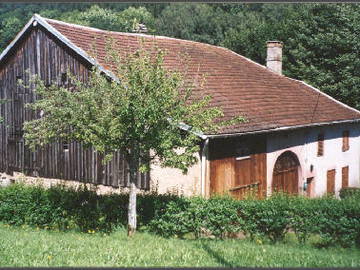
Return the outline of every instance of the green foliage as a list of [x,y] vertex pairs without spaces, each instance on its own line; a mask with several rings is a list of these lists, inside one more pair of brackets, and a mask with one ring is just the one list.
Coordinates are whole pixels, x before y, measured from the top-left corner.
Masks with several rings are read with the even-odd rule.
[[354,187],[345,187],[347,188],[342,188],[339,193],[339,195],[341,199],[345,199],[349,197],[355,197],[359,199],[360,199],[360,188]]
[[[339,245],[346,248],[360,245],[360,201],[354,197],[338,200],[332,197],[310,199],[303,197],[291,197],[281,194],[276,195],[264,200],[255,200],[251,199],[239,201],[225,197],[214,197],[207,200],[199,197],[189,198],[179,197],[174,195],[138,194],[137,205],[140,229],[147,230],[166,237],[178,237],[183,238],[192,234],[195,238],[213,237],[218,238],[227,238],[235,233],[242,232],[253,240],[260,240],[271,243],[283,241],[287,232],[293,231],[300,244],[304,245],[316,234],[316,246],[326,247]],[[116,228],[125,226],[127,217],[127,194],[97,195],[95,191],[82,187],[75,189],[62,186],[54,186],[48,189],[37,186],[28,186],[16,184],[0,189],[0,222],[15,225],[28,225],[36,227],[63,230],[75,229],[83,232],[96,231],[110,232]]]
[[154,25],[155,21],[151,13],[148,12],[145,7],[130,7],[120,12],[117,12],[110,9],[103,8],[97,5],[93,5],[88,10],[73,17],[72,22],[75,23],[89,26],[102,29],[107,30],[122,32],[133,32],[136,27],[140,22],[146,25],[149,32],[154,32]]
[[271,242],[275,242],[283,240],[289,228],[291,215],[289,210],[289,199],[286,195],[278,194],[269,199],[261,200],[244,200],[239,205],[239,215],[242,221],[242,230],[253,239],[259,237],[264,238],[268,238]]
[[299,243],[303,244],[307,242],[312,234],[317,232],[314,225],[317,221],[317,217],[314,213],[317,211],[322,211],[317,208],[313,206],[316,199],[310,199],[303,197],[298,197],[292,199],[289,203],[289,209],[291,218],[290,219],[290,227],[294,232]]
[[313,210],[317,210],[316,227],[321,238],[320,246],[330,246],[336,244],[338,244],[344,247],[349,247],[355,245],[353,244],[359,245],[360,233],[360,214],[359,210],[360,206],[360,202],[355,198],[350,198],[340,201],[340,202],[334,198],[329,198],[325,200],[317,200],[317,207]]
[[237,232],[239,222],[234,200],[221,198],[212,198],[208,200],[201,198],[186,199],[179,201],[173,201],[167,205],[166,211],[165,211],[157,216],[159,217],[150,223],[150,230],[166,237],[174,236],[183,237],[187,234],[193,233],[196,238],[213,235],[214,236],[224,238],[226,233],[230,233]]
[[[25,224],[42,228],[49,228],[62,230],[75,229],[85,232],[92,230],[109,232],[117,227],[126,225],[127,204],[128,194],[97,195],[95,191],[87,189],[86,186],[81,186],[77,189],[60,186],[53,186],[48,189],[38,186],[27,186],[20,184],[15,184],[4,188],[0,188],[0,221],[14,225],[23,225]],[[138,206],[139,222],[140,226],[146,227],[150,221],[157,217],[159,211],[165,207],[171,201],[181,200],[181,198],[171,195],[161,195],[150,194],[146,195],[140,195],[137,202]]]
[[238,201],[227,198],[214,198],[207,200],[197,198],[180,201],[174,201],[168,204],[165,210],[158,215],[150,224],[151,231],[167,237],[175,235],[181,237],[192,232],[197,237],[207,237],[211,235],[218,237],[223,237],[236,232],[242,232],[251,239],[259,241],[264,240],[271,243],[283,241],[288,231],[293,231],[300,244],[305,244],[312,235],[319,235],[317,246],[328,246],[339,245],[343,247],[350,247],[359,244],[360,234],[360,205],[358,200],[351,198],[341,201],[331,197],[312,199],[301,197],[293,197],[282,194],[277,194],[265,200],[256,200],[250,199]]
[[156,21],[156,25],[157,33],[161,35],[202,42],[213,44],[219,44],[224,38],[225,31],[233,22],[234,17],[230,14],[225,12],[222,9],[215,6],[202,3],[174,3],[166,7]]

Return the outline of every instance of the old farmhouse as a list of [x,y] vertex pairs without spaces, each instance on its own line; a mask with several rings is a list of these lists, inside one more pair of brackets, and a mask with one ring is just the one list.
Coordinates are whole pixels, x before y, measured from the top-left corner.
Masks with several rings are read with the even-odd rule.
[[[112,32],[71,24],[34,15],[22,30],[0,56],[0,98],[8,101],[0,106],[3,120],[0,131],[0,172],[22,172],[28,176],[84,181],[116,187],[128,186],[128,174],[121,153],[117,153],[108,165],[103,166],[97,153],[90,149],[84,149],[81,144],[74,142],[66,145],[57,143],[33,154],[25,145],[22,136],[22,126],[25,121],[36,117],[35,113],[24,107],[26,103],[33,102],[36,97],[31,89],[25,89],[17,85],[18,78],[28,82],[30,76],[24,71],[29,70],[31,74],[38,74],[49,84],[54,83],[67,84],[66,69],[86,80],[93,65],[98,65],[107,76],[113,76],[104,59],[107,38],[115,40],[118,51],[131,51],[138,47],[140,38],[145,41],[145,47],[154,44],[166,51],[165,65],[172,69],[181,64],[179,57],[185,54],[189,59],[189,74],[194,77],[206,74],[206,83],[200,94],[213,96],[213,105],[222,107],[227,119],[242,114],[249,121],[222,129],[218,134],[203,134],[198,163],[192,167],[186,176],[176,169],[153,166],[150,174],[138,174],[138,188],[146,189],[156,186],[159,192],[177,191],[186,195],[196,194],[206,196],[216,193],[227,193],[239,198],[248,190],[255,190],[261,198],[276,190],[283,190],[290,193],[319,196],[328,192],[337,193],[343,186],[359,186],[360,142],[359,131],[360,112],[336,100],[303,82],[283,76],[281,62],[282,44],[278,42],[268,42],[267,67],[260,65],[227,49],[196,42],[152,35]],[[97,52],[96,58],[90,53],[95,44]]]

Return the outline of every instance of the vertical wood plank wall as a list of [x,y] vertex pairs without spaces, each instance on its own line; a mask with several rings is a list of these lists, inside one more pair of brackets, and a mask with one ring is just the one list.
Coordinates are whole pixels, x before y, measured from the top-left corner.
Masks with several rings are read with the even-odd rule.
[[[121,153],[117,152],[111,161],[104,167],[101,162],[101,156],[92,149],[85,149],[79,142],[70,142],[67,151],[62,143],[54,143],[33,153],[24,144],[22,126],[24,122],[38,117],[35,112],[25,107],[26,103],[34,102],[36,98],[32,88],[25,88],[18,86],[17,80],[22,79],[26,85],[29,81],[29,75],[25,70],[29,70],[31,74],[38,74],[47,84],[54,83],[61,84],[61,75],[69,70],[84,81],[88,79],[90,66],[75,55],[42,29],[36,28],[29,32],[15,52],[0,67],[0,98],[8,101],[0,106],[1,117],[5,120],[0,127],[0,171],[10,173],[14,171],[23,172],[27,175],[81,181],[117,187],[129,185],[127,169],[127,165]],[[145,174],[138,174],[137,187],[144,189],[149,189],[149,173]]]
[[[215,194],[229,194],[237,198],[241,199],[244,194],[240,192],[243,188],[239,188],[239,192],[233,191],[228,191],[239,186],[239,184],[252,186],[251,184],[259,183],[253,187],[257,187],[257,196],[261,198],[266,196],[266,136],[255,136],[249,137],[243,136],[243,137],[223,139],[217,139],[210,142],[210,195]],[[240,149],[238,145],[241,145],[247,147],[245,152]],[[244,179],[237,179],[243,176]]]

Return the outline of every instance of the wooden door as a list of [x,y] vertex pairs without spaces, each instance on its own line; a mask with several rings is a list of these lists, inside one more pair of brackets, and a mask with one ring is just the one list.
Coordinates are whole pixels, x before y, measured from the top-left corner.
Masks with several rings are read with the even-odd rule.
[[336,172],[335,169],[331,169],[333,170],[328,170],[327,173],[327,193],[334,194],[335,192],[335,176]]
[[234,182],[231,188],[229,189],[231,196],[238,199],[242,199],[246,194],[250,192],[251,185],[253,180],[252,173],[252,160],[250,156],[245,156],[247,157],[236,158],[235,161],[235,175]]
[[283,192],[291,194],[298,194],[298,178],[299,162],[295,154],[289,151],[287,151],[279,156],[275,164],[273,173],[272,190],[276,192]]

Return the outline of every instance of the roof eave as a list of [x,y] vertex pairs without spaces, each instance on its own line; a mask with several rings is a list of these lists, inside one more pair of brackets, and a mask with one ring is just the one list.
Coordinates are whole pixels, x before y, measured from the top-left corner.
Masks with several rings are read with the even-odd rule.
[[233,133],[219,134],[209,134],[203,135],[210,139],[214,139],[227,138],[239,136],[249,135],[264,134],[274,132],[284,131],[288,131],[303,128],[305,128],[323,126],[339,124],[345,124],[356,123],[360,122],[360,118],[358,119],[344,120],[340,120],[328,122],[316,123],[302,125],[288,126],[269,129],[258,130],[254,131],[242,132]]

